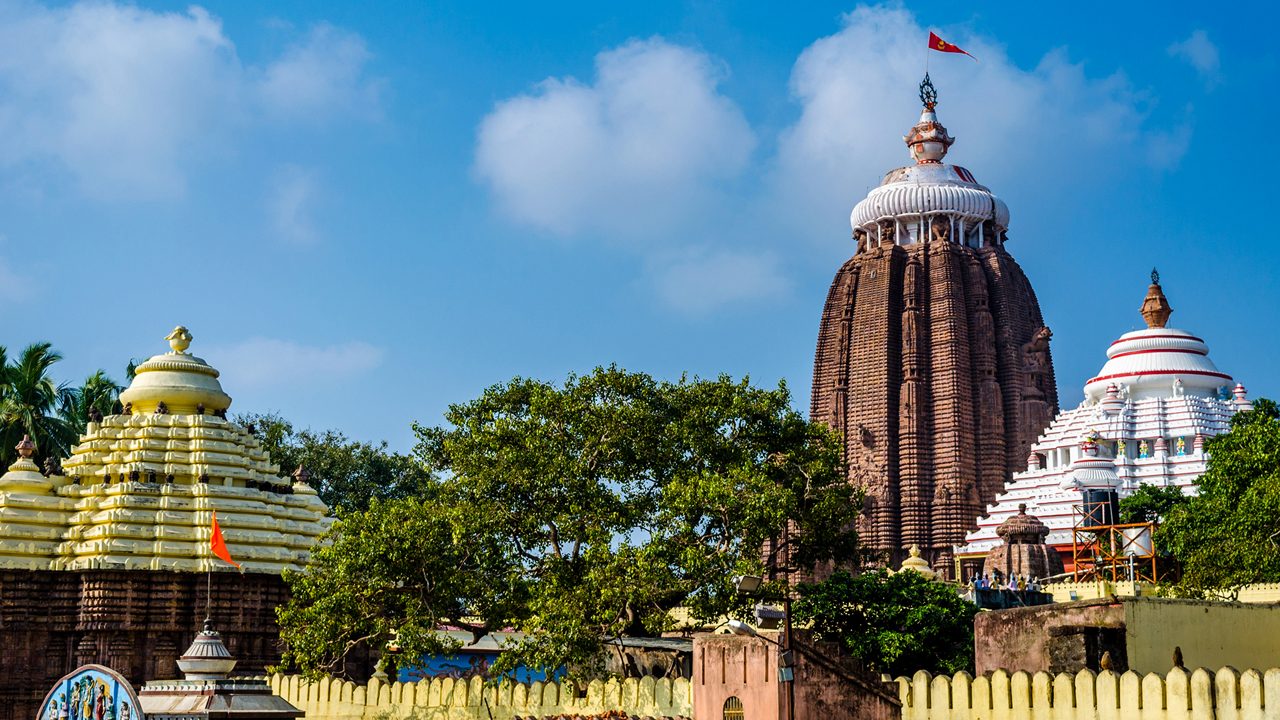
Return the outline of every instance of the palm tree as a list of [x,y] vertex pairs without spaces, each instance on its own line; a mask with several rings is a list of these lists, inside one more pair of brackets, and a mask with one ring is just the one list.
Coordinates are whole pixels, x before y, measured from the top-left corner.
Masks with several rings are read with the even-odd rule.
[[69,390],[65,385],[59,386],[49,375],[49,369],[63,357],[51,349],[51,343],[35,343],[24,349],[14,362],[5,362],[3,369],[3,383],[0,389],[0,435],[3,439],[0,452],[6,467],[16,456],[14,448],[25,433],[35,443],[37,458],[41,460],[51,455],[63,458],[67,456],[77,437],[76,428],[57,414],[57,408],[68,401]]
[[101,369],[86,378],[80,387],[66,390],[60,399],[59,415],[70,424],[78,435],[85,431],[94,409],[102,416],[110,415],[116,412],[115,408],[119,394],[125,389],[120,386]]

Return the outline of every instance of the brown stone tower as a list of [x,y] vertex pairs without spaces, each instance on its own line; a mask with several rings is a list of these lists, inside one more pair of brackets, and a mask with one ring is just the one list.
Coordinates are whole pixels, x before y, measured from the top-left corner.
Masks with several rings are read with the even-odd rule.
[[1024,468],[1029,448],[1057,411],[1057,395],[1047,330],[1029,280],[1005,248],[1009,209],[966,169],[941,162],[954,140],[935,115],[936,95],[927,76],[921,85],[922,115],[905,139],[915,163],[891,172],[851,213],[855,252],[834,277],[821,318],[815,359],[811,417],[829,424],[842,436],[851,480],[867,489],[863,540],[896,567],[911,545],[918,545],[937,571],[950,575],[952,551],[1014,471]]

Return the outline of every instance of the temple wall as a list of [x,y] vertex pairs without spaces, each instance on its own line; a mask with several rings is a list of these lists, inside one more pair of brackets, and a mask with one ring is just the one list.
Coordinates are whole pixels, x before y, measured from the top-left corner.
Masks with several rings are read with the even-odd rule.
[[1215,672],[1199,669],[1189,672],[1174,668],[1167,675],[1081,671],[1075,674],[1058,674],[1017,672],[1010,675],[1002,671],[974,678],[965,673],[934,677],[922,670],[910,678],[898,678],[899,696],[903,705],[902,720],[997,720],[1019,718],[1052,718],[1056,720],[1209,720],[1213,719],[1264,720],[1275,718],[1280,707],[1280,669],[1238,671],[1227,666]]
[[[28,571],[0,570],[0,720],[29,720],[34,717],[45,694],[59,678],[82,664],[96,663],[113,668],[139,687],[145,680],[175,677],[178,672],[176,660],[199,630],[206,613],[208,579],[204,574],[155,571]],[[280,660],[275,608],[287,600],[287,587],[279,576],[225,572],[212,574],[212,618],[227,647],[239,661],[238,669],[258,673]]]
[[[1149,596],[1155,594],[1155,586],[1148,583],[1092,581],[1088,582],[1069,582],[1055,583],[1044,586],[1044,592],[1053,595],[1054,601],[1060,603],[1081,600],[1093,600],[1111,596],[1122,597]],[[1234,600],[1244,603],[1280,603],[1280,583],[1261,583],[1242,587]]]
[[590,681],[582,698],[573,682],[505,683],[487,686],[481,678],[466,680],[437,678],[410,683],[388,683],[373,678],[363,685],[330,677],[310,683],[299,676],[274,674],[266,678],[274,692],[305,712],[308,720],[386,720],[430,718],[434,720],[510,720],[527,716],[542,717],[564,714],[589,715],[619,709],[630,715],[662,717],[693,715],[691,684],[687,679],[657,679],[652,677]]

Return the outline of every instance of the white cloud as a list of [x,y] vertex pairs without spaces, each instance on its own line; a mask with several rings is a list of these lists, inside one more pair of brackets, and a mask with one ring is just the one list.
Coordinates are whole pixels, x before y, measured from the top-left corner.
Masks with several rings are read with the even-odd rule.
[[319,236],[313,215],[319,183],[314,172],[295,165],[287,165],[277,171],[270,186],[268,196],[268,209],[272,226],[279,237],[292,244],[304,245],[314,243]]
[[726,71],[722,64],[702,52],[656,39],[632,42],[597,55],[594,83],[587,85],[573,78],[547,78],[532,93],[502,101],[483,121],[479,128],[475,172],[514,219],[555,234],[598,233],[622,240],[648,238],[678,226],[716,197],[718,182],[738,176],[746,168],[756,139],[737,105],[717,91]]
[[[202,8],[193,6],[184,13],[157,12],[112,2],[83,2],[51,8],[27,3],[0,6],[0,152],[0,166],[13,173],[46,174],[50,164],[56,173],[69,175],[90,195],[106,198],[146,199],[182,196],[190,170],[200,158],[222,151],[235,133],[271,117],[312,124],[377,99],[364,72],[368,54],[357,37],[325,27],[314,29],[306,40],[260,68],[243,66],[220,21]],[[281,85],[292,79],[300,85],[287,91]]]
[[209,347],[204,354],[212,365],[220,370],[224,377],[233,378],[235,387],[253,391],[283,387],[294,387],[338,384],[359,376],[379,366],[386,355],[383,349],[362,341],[355,341],[331,345],[308,345],[290,340],[260,337],[255,337],[231,345]]
[[[979,63],[960,55],[932,55],[931,73],[939,94],[938,116],[957,139],[947,160],[973,169],[979,180],[1000,194],[1022,187],[1033,177],[1040,191],[1050,196],[1126,164],[1167,167],[1178,163],[1189,141],[1190,126],[1174,124],[1161,128],[1152,118],[1152,101],[1120,72],[1092,78],[1062,50],[1050,51],[1030,70],[1017,66],[999,45],[959,30],[941,34],[982,59]],[[928,32],[909,11],[896,6],[862,6],[845,16],[843,29],[810,45],[795,62],[790,90],[801,104],[801,118],[781,135],[770,189],[774,215],[788,219],[804,234],[847,241],[847,216],[853,205],[889,170],[910,162],[902,137],[915,121],[920,105],[914,94],[922,75],[922,43]]]
[[372,57],[361,36],[327,25],[319,25],[311,30],[304,41],[288,48],[279,59],[267,67],[257,89],[264,107],[274,116],[284,119],[320,118],[340,112],[360,117],[376,118],[381,112],[380,95],[383,83],[365,77],[365,66]]
[[1194,68],[1208,86],[1212,86],[1220,80],[1220,57],[1218,48],[1208,37],[1207,33],[1202,28],[1192,32],[1188,38],[1182,41],[1171,44],[1167,49],[1170,56],[1184,60]]
[[670,308],[693,315],[704,315],[740,303],[778,297],[789,289],[789,283],[781,271],[778,258],[771,253],[756,253],[708,248],[694,248],[673,256],[658,260],[648,269],[659,298]]

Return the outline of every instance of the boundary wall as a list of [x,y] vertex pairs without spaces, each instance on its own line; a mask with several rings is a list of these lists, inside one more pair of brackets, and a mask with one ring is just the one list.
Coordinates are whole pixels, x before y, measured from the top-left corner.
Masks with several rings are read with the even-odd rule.
[[436,678],[412,682],[386,682],[373,678],[363,685],[330,677],[312,683],[296,675],[275,674],[265,678],[275,693],[305,712],[307,720],[491,720],[513,720],[517,718],[567,714],[598,714],[610,710],[621,710],[631,715],[658,717],[692,717],[691,681],[683,678],[674,680],[649,677],[590,681],[585,688],[585,695],[580,697],[578,687],[572,682],[537,682],[526,684],[505,681],[497,685],[486,685],[483,679],[457,680],[449,678]]
[[1172,669],[1167,675],[1083,671],[1058,674],[996,671],[988,676],[971,677],[968,673],[934,677],[922,670],[911,678],[897,677],[904,720],[1269,720],[1280,718],[1280,668],[1238,671],[1228,666],[1217,671]]
[[[1111,596],[1123,598],[1130,597],[1158,597],[1158,586],[1144,582],[1084,581],[1086,582],[1061,582],[1044,585],[1043,591],[1052,595],[1055,602],[1062,603],[1083,600],[1101,599]],[[1280,603],[1280,583],[1259,583],[1245,586],[1241,588],[1235,601],[1243,603]]]

